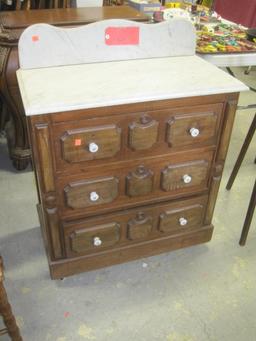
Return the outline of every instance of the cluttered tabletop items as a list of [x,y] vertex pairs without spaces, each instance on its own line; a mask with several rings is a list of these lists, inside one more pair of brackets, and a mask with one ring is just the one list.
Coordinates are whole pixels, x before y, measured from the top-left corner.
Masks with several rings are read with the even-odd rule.
[[256,30],[250,30],[238,24],[233,23],[224,19],[210,8],[202,5],[196,5],[193,0],[180,2],[176,1],[162,2],[163,6],[155,0],[150,1],[140,0],[128,0],[129,4],[139,10],[147,14],[151,15],[153,21],[156,22],[170,20],[175,17],[182,17],[192,21],[196,27],[197,33],[197,45],[196,52],[199,54],[208,54],[247,53],[256,52]]

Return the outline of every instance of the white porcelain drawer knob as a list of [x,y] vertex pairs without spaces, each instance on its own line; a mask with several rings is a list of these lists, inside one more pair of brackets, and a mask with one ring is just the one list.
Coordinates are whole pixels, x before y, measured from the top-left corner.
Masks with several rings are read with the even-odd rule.
[[98,237],[94,237],[93,241],[93,245],[96,246],[100,246],[102,244],[102,240]]
[[179,222],[180,226],[184,226],[187,225],[188,221],[188,220],[183,217],[182,216],[179,220]]
[[187,184],[191,182],[192,181],[192,177],[190,175],[186,174],[183,176],[183,182]]
[[200,133],[199,129],[197,128],[192,127],[189,131],[191,136],[193,137],[197,137]]
[[91,192],[90,195],[90,200],[94,202],[98,200],[99,198],[99,196],[97,192]]
[[89,151],[92,153],[96,153],[98,151],[99,147],[96,143],[92,142],[89,144]]

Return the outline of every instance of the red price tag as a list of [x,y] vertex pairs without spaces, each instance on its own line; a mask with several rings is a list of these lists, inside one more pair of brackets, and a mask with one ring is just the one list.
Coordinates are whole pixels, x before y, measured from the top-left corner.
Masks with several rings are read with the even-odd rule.
[[75,139],[75,146],[81,146],[82,141],[80,140],[82,139]]
[[32,37],[32,41],[35,42],[39,41],[39,36],[37,35],[33,35]]
[[108,45],[138,45],[139,43],[139,27],[107,27],[105,31],[105,44]]

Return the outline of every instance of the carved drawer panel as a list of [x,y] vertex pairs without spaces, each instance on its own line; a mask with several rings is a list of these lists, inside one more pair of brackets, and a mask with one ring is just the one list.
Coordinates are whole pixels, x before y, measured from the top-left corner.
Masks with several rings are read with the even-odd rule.
[[139,122],[133,121],[129,126],[128,139],[129,137],[129,147],[133,149],[134,150],[143,150],[151,148],[157,141],[158,135],[158,130],[159,122],[151,118],[150,116],[146,115],[142,115],[139,120]]
[[120,226],[116,223],[109,223],[107,224],[98,225],[85,229],[77,230],[73,232],[70,236],[70,247],[73,252],[80,253],[85,251],[89,251],[95,249],[99,250],[103,248],[112,246],[118,242],[120,237]]
[[207,181],[207,177],[209,168],[209,162],[205,160],[195,160],[197,161],[192,161],[184,163],[178,164],[173,164],[169,165],[162,171],[161,176],[161,188],[165,191],[171,191],[176,190],[180,188],[185,188],[193,186],[201,186]]
[[128,239],[133,240],[138,240],[147,238],[151,233],[153,228],[153,220],[152,216],[148,216],[143,212],[138,212],[135,218],[132,218],[132,219],[128,221],[127,228],[127,235]]
[[103,126],[100,126],[84,128],[80,129],[68,130],[65,132],[61,138],[62,151],[63,159],[70,163],[93,160],[96,159],[102,159],[114,156],[120,150],[121,146],[121,129],[114,125],[107,125]]
[[215,106],[216,109],[206,112],[193,112],[193,107],[190,113],[185,114],[175,114],[168,120],[167,125],[167,133],[166,138],[168,143],[170,147],[177,147],[188,146],[205,145],[216,144],[217,134],[218,134],[219,114],[221,108],[217,109]]
[[133,171],[129,173],[126,177],[126,194],[132,197],[148,194],[153,191],[153,178],[154,174],[153,174],[152,170],[146,168],[142,165],[140,165]]
[[204,208],[202,204],[196,204],[191,206],[167,210],[160,214],[159,225],[159,230],[163,232],[168,232],[173,233],[177,231],[190,229],[195,226],[201,226],[204,212]]
[[128,247],[133,244],[146,242],[150,240],[163,238],[167,235],[185,235],[189,233],[202,228],[208,196],[204,195],[191,199],[185,199],[161,203],[156,205],[142,206],[128,210],[118,211],[114,213],[102,215],[82,220],[67,222],[63,222],[63,227],[66,253],[68,257],[76,257],[81,254],[96,253],[100,251],[107,251],[114,248]]
[[104,178],[99,178],[82,181],[75,182],[71,183],[67,186],[64,189],[67,206],[74,209],[84,208],[89,206],[109,203],[113,201],[117,197],[118,193],[118,186],[119,180],[115,177],[108,177]]

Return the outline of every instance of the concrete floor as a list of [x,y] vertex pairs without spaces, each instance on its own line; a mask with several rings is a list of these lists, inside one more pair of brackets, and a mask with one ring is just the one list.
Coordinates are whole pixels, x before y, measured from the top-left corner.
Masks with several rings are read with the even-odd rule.
[[[35,185],[32,170],[18,173],[14,171],[8,158],[6,144],[3,137],[0,141],[0,239],[1,253],[5,260],[6,272],[5,285],[22,334],[24,341],[80,341],[84,340],[107,341],[223,341],[256,341],[256,325],[255,321],[256,309],[256,213],[254,217],[246,246],[240,248],[238,241],[255,177],[256,167],[253,162],[255,156],[256,136],[254,138],[232,190],[227,193],[225,186],[236,157],[254,114],[254,110],[238,111],[214,217],[215,232],[210,243],[176,251],[149,258],[78,275],[59,281],[50,280],[35,206],[37,202]],[[235,72],[250,85],[256,86],[256,69],[248,76],[243,76],[243,70],[234,68]],[[256,103],[256,94],[252,92],[241,94],[240,104]],[[8,335],[0,340],[9,340]]]

